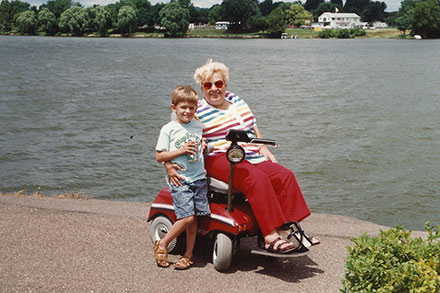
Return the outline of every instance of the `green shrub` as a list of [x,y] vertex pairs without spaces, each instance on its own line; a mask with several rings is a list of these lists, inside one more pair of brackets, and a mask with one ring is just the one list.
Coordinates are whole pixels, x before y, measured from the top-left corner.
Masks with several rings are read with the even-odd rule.
[[364,36],[366,35],[366,31],[364,29],[360,28],[354,28],[350,30],[350,35],[353,37]]
[[332,33],[332,29],[324,29],[318,33],[318,37],[321,38],[328,39],[326,38],[331,38],[333,37]]
[[339,38],[348,38],[352,37],[350,35],[350,30],[348,29],[339,29],[335,31],[336,33],[336,37]]
[[365,234],[351,240],[355,245],[347,248],[349,253],[347,257],[345,265],[346,269],[342,283],[343,287],[341,292],[440,292],[440,239],[439,226],[436,231],[426,223],[425,229],[428,233],[427,239],[418,238],[410,238],[411,232],[404,230],[401,226],[385,231],[380,231],[379,237],[371,237]]

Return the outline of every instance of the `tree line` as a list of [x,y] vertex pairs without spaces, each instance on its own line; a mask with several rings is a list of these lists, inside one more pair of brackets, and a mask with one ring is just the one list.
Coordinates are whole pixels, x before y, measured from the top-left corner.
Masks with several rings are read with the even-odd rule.
[[[149,32],[161,31],[168,37],[180,37],[186,34],[189,23],[202,24],[213,24],[217,21],[229,21],[231,32],[242,32],[263,31],[270,35],[278,36],[285,31],[287,25],[298,27],[316,20],[324,12],[350,12],[357,13],[364,22],[386,21],[389,25],[395,25],[404,32],[409,29],[426,37],[438,37],[439,26],[440,20],[436,23],[431,20],[440,19],[438,0],[403,0],[399,11],[391,13],[385,12],[387,6],[384,2],[368,0],[346,0],[344,5],[343,0],[306,0],[303,5],[300,1],[294,3],[288,2],[274,2],[270,0],[225,0],[221,3],[208,8],[195,7],[190,0],[173,0],[166,4],[160,3],[153,5],[147,0],[123,0],[103,6],[97,5],[85,8],[79,3],[72,0],[50,0],[38,7],[19,0],[2,0],[0,7],[0,32],[19,32],[23,34],[42,34],[46,35],[67,34],[78,36],[86,34],[95,33],[100,36],[106,36],[111,33],[119,33],[125,35],[140,31]],[[429,16],[427,23],[419,24],[419,18],[425,19],[426,9],[433,11]]]

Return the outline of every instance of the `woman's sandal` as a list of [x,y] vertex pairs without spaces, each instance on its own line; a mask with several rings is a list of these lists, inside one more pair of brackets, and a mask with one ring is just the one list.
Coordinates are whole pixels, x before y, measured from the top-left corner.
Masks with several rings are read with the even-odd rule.
[[[286,246],[286,244],[290,244],[290,242],[284,240],[280,237],[278,237],[272,241],[266,249],[266,251],[274,253],[280,253],[282,254],[290,252],[294,250],[295,249],[294,245],[293,247],[285,247],[283,250],[283,245]],[[277,247],[276,249],[274,248],[276,244],[280,242],[281,240],[281,242]]]
[[156,262],[159,267],[165,267],[163,268],[169,267],[168,257],[167,250],[165,249],[161,249],[159,246],[159,241],[161,240],[158,240],[154,242],[154,253]]
[[308,236],[312,245],[313,246],[318,245],[320,244],[320,240],[318,238],[311,236],[310,237]]
[[174,264],[175,269],[182,270],[184,270],[189,269],[192,264],[194,264],[188,257],[184,256],[181,258],[175,263]]

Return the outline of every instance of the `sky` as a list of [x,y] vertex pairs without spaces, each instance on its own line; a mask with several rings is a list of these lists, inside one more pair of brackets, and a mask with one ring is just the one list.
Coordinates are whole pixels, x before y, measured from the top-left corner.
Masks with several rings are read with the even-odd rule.
[[[202,8],[209,8],[216,4],[221,4],[223,0],[192,0],[191,2],[194,6]],[[103,5],[103,6],[108,4],[118,2],[118,0],[74,0],[75,2],[79,2],[86,7],[93,6],[94,4]],[[387,7],[386,11],[389,12],[396,11],[399,9],[401,0],[374,0],[377,1],[386,2]],[[47,3],[47,0],[23,0],[21,1],[29,3],[38,7],[38,6],[44,3]],[[150,3],[154,5],[154,4],[162,2],[163,3],[168,3],[170,0],[150,0]],[[291,1],[287,0],[279,0],[285,2],[294,2],[294,0]],[[276,0],[272,2],[277,2]],[[305,0],[302,1],[305,2]]]

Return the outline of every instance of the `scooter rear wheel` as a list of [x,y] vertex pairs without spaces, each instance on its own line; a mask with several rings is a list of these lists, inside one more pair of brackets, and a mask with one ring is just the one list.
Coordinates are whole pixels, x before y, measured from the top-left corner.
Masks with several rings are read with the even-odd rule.
[[[151,225],[150,231],[150,235],[153,242],[161,239],[165,237],[165,236],[171,228],[173,224],[167,217],[163,216],[157,216],[153,221]],[[183,250],[185,241],[184,237],[185,236],[181,235],[176,238],[172,240],[169,244],[167,248],[168,253],[175,253],[179,251]]]
[[218,271],[223,271],[228,269],[232,261],[233,251],[233,242],[231,238],[226,235],[222,233],[218,233],[215,240],[213,250],[213,262],[214,268]]

